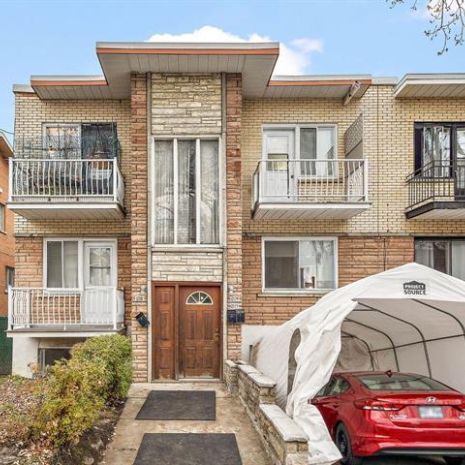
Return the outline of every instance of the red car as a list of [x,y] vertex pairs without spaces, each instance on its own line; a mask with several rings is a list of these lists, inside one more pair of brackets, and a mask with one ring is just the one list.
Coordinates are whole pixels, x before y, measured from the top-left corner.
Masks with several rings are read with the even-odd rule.
[[361,462],[361,458],[376,455],[410,455],[443,456],[448,465],[465,464],[465,396],[460,393],[437,381],[421,375],[389,372],[356,372],[334,374],[327,385],[310,402],[318,408],[343,458],[341,462],[346,465],[356,465]]

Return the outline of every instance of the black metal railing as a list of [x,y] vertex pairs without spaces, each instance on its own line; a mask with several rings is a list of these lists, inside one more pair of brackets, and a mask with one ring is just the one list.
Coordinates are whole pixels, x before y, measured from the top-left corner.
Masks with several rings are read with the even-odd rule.
[[408,205],[407,209],[410,210],[421,205],[431,202],[439,201],[444,202],[451,202],[465,200],[465,160],[454,163],[447,161],[433,161],[418,169],[407,177],[408,191]]
[[31,138],[16,137],[14,143],[14,157],[21,159],[98,159],[100,160],[117,158],[120,153],[120,145],[117,137],[113,135],[100,137],[80,135],[82,136],[52,137],[48,136]]

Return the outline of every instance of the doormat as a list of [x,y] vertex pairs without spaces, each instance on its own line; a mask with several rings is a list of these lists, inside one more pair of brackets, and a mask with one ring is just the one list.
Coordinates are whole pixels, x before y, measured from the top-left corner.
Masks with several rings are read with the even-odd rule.
[[207,433],[145,433],[142,442],[133,465],[242,465],[235,434]]
[[216,395],[215,391],[170,391],[151,391],[142,407],[136,417],[137,420],[216,420]]

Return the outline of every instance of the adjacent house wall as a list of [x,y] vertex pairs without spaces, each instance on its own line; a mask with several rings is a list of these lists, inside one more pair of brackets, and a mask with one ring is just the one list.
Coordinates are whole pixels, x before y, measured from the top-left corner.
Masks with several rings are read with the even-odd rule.
[[[5,223],[3,231],[0,231],[0,317],[7,316],[8,312],[8,298],[6,290],[6,266],[14,268],[15,264],[14,255],[14,214],[7,208],[5,208]],[[8,159],[0,153],[0,204],[6,205],[8,198],[8,176],[9,168]]]
[[[262,292],[262,266],[261,243],[263,236],[336,236],[338,240],[338,279],[341,286],[367,276],[414,260],[414,236],[465,236],[465,221],[406,220],[404,212],[408,204],[408,190],[405,179],[414,169],[413,129],[415,121],[465,121],[465,101],[453,99],[430,99],[402,100],[394,98],[392,85],[373,85],[361,100],[354,99],[345,107],[341,101],[324,99],[246,99],[243,104],[241,146],[242,151],[243,271],[243,299],[246,312],[246,323],[252,325],[269,325],[280,324],[318,300],[322,293],[293,293],[286,295]],[[262,125],[275,123],[282,124],[316,123],[337,124],[338,158],[360,156],[363,146],[363,157],[369,162],[369,176],[368,197],[372,204],[369,210],[348,220],[254,220],[251,213],[252,176],[262,155]]]

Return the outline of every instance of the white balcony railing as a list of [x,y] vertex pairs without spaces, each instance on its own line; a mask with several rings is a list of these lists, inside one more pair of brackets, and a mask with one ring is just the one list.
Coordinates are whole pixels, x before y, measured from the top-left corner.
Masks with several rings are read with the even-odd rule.
[[299,160],[263,160],[259,162],[253,178],[254,193],[253,198],[253,208],[260,203],[292,203],[323,204],[364,203],[368,201],[368,168],[367,161],[363,159],[337,159],[315,160],[301,159]]
[[124,193],[124,182],[116,158],[110,159],[89,160],[85,159],[22,159],[12,158],[10,162],[10,202],[45,202],[62,203],[79,201],[84,202],[117,203],[122,205]]
[[10,288],[8,296],[9,302],[8,324],[9,330],[54,330],[58,329],[67,330],[84,330],[92,328],[105,328],[117,330],[123,327],[124,321],[124,296],[123,291],[112,287],[106,288],[96,288],[83,290],[65,289],[23,288]]

